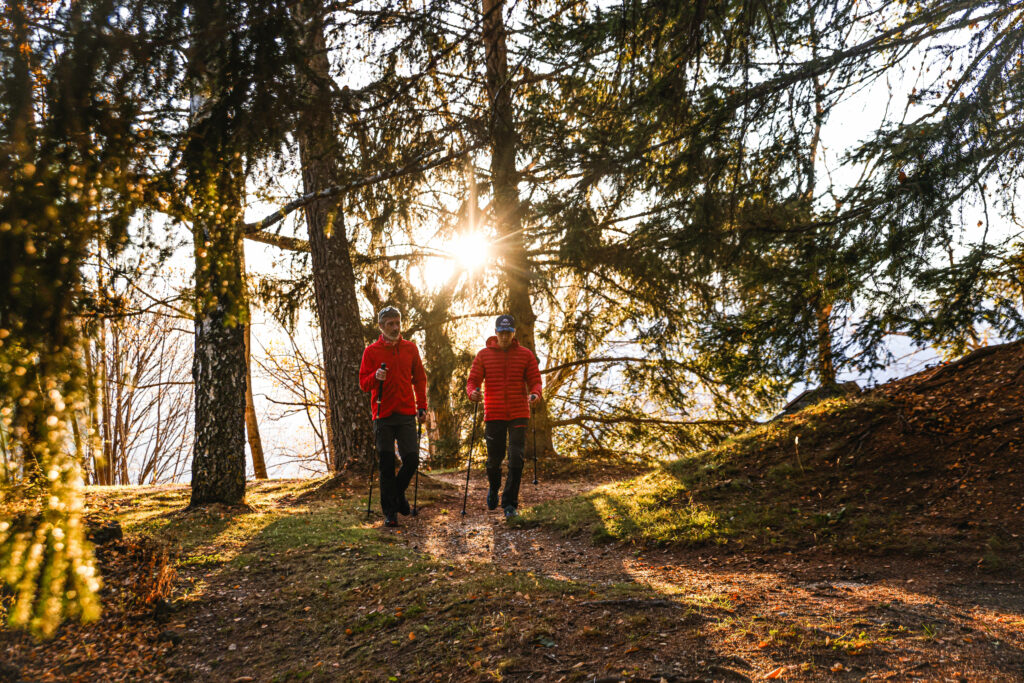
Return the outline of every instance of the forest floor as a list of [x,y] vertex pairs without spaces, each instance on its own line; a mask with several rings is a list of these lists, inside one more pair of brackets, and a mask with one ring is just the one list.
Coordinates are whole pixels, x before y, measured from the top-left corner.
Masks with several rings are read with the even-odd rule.
[[247,507],[187,510],[188,487],[98,488],[87,491],[91,516],[121,520],[127,538],[97,547],[105,582],[103,618],[92,625],[67,625],[48,643],[0,629],[0,680],[335,681],[481,681],[1024,680],[1024,593],[1021,441],[1024,346],[1012,345],[878,388],[854,401],[831,401],[759,428],[705,453],[642,474],[606,471],[522,485],[523,518],[512,524],[485,508],[482,472],[472,478],[465,517],[459,472],[420,478],[420,514],[395,529],[382,529],[378,512],[367,522],[365,482],[319,493],[313,480],[250,483]]

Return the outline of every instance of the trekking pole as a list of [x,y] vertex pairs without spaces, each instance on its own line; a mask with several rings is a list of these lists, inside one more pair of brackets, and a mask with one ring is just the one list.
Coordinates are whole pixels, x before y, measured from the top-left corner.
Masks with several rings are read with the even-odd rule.
[[422,422],[417,418],[417,465],[415,474],[414,497],[413,507],[411,513],[412,516],[418,516],[418,506],[417,508],[418,494],[419,462],[419,449],[422,431]]
[[473,448],[475,440],[475,433],[477,421],[477,417],[479,402],[475,402],[473,418],[473,424],[471,432],[471,437],[469,453],[467,464],[466,477],[464,491],[464,501],[462,511],[462,515],[465,516],[468,497],[468,490]]
[[[370,463],[369,488],[366,516],[368,520],[371,512],[371,505],[374,477],[375,464],[372,457]],[[381,398],[383,390],[383,380],[378,380],[378,393],[376,401],[377,407],[377,414],[379,420],[380,412]],[[380,369],[386,370],[386,363],[381,363]],[[374,424],[376,437],[377,424],[375,419]]]
[[534,472],[533,485],[538,485],[538,461],[537,450],[535,410],[531,408],[531,417],[533,437],[533,450]]

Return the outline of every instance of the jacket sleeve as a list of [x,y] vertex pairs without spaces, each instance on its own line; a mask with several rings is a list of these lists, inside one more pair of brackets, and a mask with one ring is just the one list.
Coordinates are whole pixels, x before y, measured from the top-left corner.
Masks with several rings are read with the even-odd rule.
[[372,392],[375,382],[374,376],[377,369],[372,360],[370,347],[367,347],[363,352],[359,374],[359,384],[362,391],[367,392]]
[[542,377],[539,370],[539,366],[537,358],[535,354],[527,349],[528,356],[525,372],[525,377],[530,393],[536,394],[542,396]]
[[424,367],[417,347],[413,346],[414,354],[412,373],[412,379],[416,400],[417,410],[427,410],[427,405],[426,385],[427,379]]
[[467,395],[471,395],[476,390],[480,388],[485,376],[485,369],[481,351],[476,356],[473,361],[467,382]]

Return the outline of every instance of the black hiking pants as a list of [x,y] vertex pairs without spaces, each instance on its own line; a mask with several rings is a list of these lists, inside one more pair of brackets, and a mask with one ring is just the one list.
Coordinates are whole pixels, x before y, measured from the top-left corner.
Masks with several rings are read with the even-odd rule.
[[[418,467],[418,443],[415,416],[393,414],[376,420],[374,424],[380,471],[380,496],[382,512],[385,516],[398,511],[406,490]],[[396,457],[395,446],[396,440],[401,458],[401,467],[396,474]]]
[[485,440],[487,451],[487,473],[490,489],[497,490],[501,487],[501,466],[507,451],[508,459],[508,474],[500,502],[501,507],[518,507],[519,490],[524,464],[524,452],[528,419],[522,418],[511,420],[493,420],[485,422]]

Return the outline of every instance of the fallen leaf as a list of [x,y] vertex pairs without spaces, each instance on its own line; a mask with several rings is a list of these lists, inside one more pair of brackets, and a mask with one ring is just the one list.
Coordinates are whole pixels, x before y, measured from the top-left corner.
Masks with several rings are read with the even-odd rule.
[[764,677],[767,679],[776,679],[781,677],[785,670],[785,667],[778,667],[770,672]]

